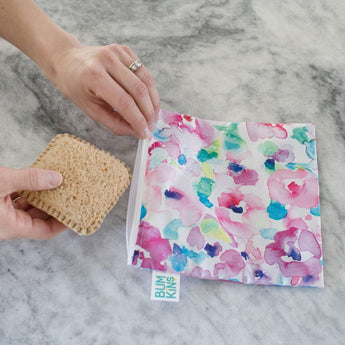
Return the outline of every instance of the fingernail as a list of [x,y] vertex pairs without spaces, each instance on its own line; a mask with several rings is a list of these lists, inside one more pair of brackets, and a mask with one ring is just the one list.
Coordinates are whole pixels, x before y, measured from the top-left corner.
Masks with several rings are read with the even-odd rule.
[[63,178],[61,174],[58,172],[54,171],[50,171],[48,174],[48,180],[49,184],[53,187],[57,187],[61,185],[62,183]]

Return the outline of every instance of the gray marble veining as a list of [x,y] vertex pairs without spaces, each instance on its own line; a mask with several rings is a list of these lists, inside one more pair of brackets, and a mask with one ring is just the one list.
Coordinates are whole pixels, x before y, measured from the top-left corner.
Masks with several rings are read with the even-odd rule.
[[[313,289],[245,286],[223,282],[206,281],[183,277],[180,304],[150,302],[151,272],[126,267],[125,224],[128,196],[127,191],[105,220],[101,230],[91,237],[80,237],[70,230],[47,242],[20,240],[0,243],[0,344],[72,344],[95,345],[140,343],[145,344],[345,344],[345,254],[344,250],[345,212],[344,178],[345,158],[345,3],[337,0],[277,1],[250,0],[220,1],[192,0],[183,1],[127,0],[110,1],[74,0],[37,0],[38,4],[59,24],[86,44],[108,44],[114,42],[131,46],[153,74],[161,97],[162,108],[210,119],[228,121],[313,122],[316,126],[320,181],[325,280],[325,289]],[[4,41],[0,39],[0,166],[23,167],[31,164],[54,135],[64,132],[72,133],[114,154],[133,168],[138,140],[131,137],[115,137],[106,129],[85,116],[77,107],[63,97],[28,58]]]

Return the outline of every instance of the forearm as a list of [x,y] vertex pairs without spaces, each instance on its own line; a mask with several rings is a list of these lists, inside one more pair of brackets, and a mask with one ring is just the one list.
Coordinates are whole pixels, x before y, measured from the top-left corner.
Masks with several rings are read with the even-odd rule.
[[154,124],[157,119],[160,107],[159,96],[152,77],[144,65],[134,73],[128,68],[138,57],[129,47],[112,44],[104,47],[100,46],[90,47],[84,46],[74,37],[57,25],[31,0],[0,0],[0,36],[14,45],[36,62],[50,80],[58,87],[61,92],[83,110],[90,117],[106,126],[117,135],[136,135],[142,138],[150,137],[150,132],[154,130]]
[[31,0],[0,0],[0,36],[15,46],[37,63],[49,79],[53,79],[55,74],[54,59],[66,50],[79,45],[78,40],[72,35],[68,33],[56,24]]

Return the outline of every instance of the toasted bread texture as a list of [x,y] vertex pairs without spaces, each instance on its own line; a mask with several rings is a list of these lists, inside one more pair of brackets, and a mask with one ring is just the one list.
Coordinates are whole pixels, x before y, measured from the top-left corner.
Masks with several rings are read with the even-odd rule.
[[108,153],[101,150],[81,139],[69,134],[59,134],[52,140],[31,167],[55,170],[61,173],[63,177],[63,184],[56,189],[41,191],[23,191],[18,193],[32,205],[50,215],[81,235],[89,235],[99,229],[105,217],[115,205],[122,194],[130,184],[131,176],[130,170],[125,164]]

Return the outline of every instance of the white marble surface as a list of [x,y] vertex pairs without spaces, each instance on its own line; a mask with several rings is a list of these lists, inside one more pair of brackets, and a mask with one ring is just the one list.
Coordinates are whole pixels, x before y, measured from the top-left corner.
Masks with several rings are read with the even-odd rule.
[[[87,44],[106,44],[114,42],[131,46],[151,70],[160,93],[163,108],[215,120],[282,122],[312,122],[316,124],[320,177],[325,280],[325,289],[315,289],[245,286],[229,283],[182,278],[181,303],[150,302],[150,272],[126,266],[125,225],[128,191],[106,219],[101,230],[91,237],[80,237],[70,230],[49,241],[18,240],[0,243],[0,344],[81,344],[85,345],[130,344],[254,344],[345,344],[345,256],[344,252],[345,216],[344,172],[345,160],[345,2],[337,0],[272,0],[232,1],[186,0],[172,1],[136,0],[100,1],[84,0],[39,0],[38,4],[58,23]],[[18,167],[29,166],[55,134],[69,132],[113,153],[133,168],[137,142],[135,138],[118,138],[88,118],[56,90],[30,60],[6,42],[0,40],[0,165]]]

